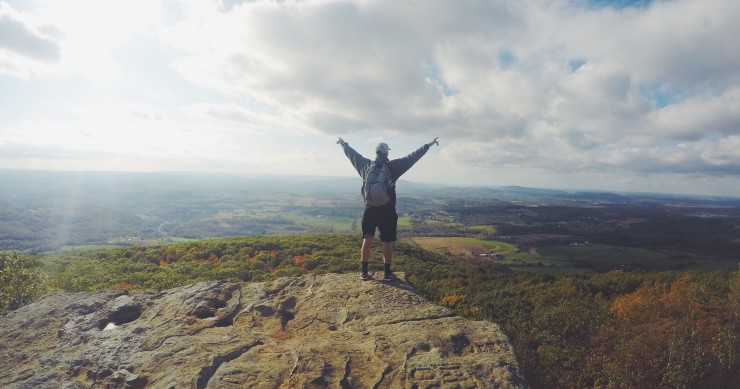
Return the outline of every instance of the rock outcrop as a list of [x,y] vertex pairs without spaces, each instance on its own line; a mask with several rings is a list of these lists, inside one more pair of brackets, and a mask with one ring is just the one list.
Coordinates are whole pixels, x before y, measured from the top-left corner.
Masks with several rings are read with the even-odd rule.
[[106,291],[93,293],[54,293],[0,318],[0,387],[11,388],[409,388],[518,388],[525,387],[511,346],[497,325],[488,322],[467,320],[425,300],[403,281],[387,284],[376,281],[361,282],[356,275],[327,274],[288,278],[262,283],[207,282],[156,293],[146,292]]

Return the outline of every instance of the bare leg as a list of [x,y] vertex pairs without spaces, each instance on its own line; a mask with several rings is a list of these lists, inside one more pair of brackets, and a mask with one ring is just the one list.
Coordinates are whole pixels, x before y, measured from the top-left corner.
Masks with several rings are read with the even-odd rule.
[[382,251],[385,265],[386,264],[391,264],[391,263],[393,256],[394,247],[393,246],[393,242],[382,242]]
[[370,259],[374,236],[370,235],[366,236],[363,240],[361,252],[361,261],[367,263]]

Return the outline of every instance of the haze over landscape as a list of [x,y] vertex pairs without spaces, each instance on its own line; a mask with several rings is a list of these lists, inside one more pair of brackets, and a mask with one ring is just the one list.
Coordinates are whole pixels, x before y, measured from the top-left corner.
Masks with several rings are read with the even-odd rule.
[[390,143],[392,157],[402,157],[438,135],[440,142],[404,179],[423,182],[442,182],[458,185],[501,185],[738,196],[740,185],[740,40],[740,2],[733,0],[628,1],[624,0],[428,1],[417,3],[385,0],[259,1],[134,0],[125,2],[73,0],[0,0],[0,167],[8,169],[266,173],[352,177],[355,173],[334,141],[339,135],[366,156],[380,140]]

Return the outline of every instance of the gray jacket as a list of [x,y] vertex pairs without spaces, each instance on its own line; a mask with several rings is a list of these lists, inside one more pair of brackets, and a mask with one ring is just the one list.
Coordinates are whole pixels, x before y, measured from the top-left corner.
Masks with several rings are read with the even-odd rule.
[[[392,160],[388,159],[387,155],[377,154],[376,159],[387,163],[394,183],[422,157],[426,154],[430,147],[427,143],[415,151],[405,157]],[[364,182],[367,169],[373,161],[364,157],[356,151],[345,142],[342,146],[344,152]],[[396,202],[395,184],[390,190],[390,204],[395,206]]]

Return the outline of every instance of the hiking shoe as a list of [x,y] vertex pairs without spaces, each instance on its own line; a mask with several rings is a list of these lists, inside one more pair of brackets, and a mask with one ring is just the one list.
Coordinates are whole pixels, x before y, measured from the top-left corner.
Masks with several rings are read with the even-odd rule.
[[366,281],[371,279],[370,275],[367,273],[361,273],[361,280]]
[[391,272],[392,273],[385,273],[383,279],[383,281],[389,281],[396,280],[397,278],[395,274]]

